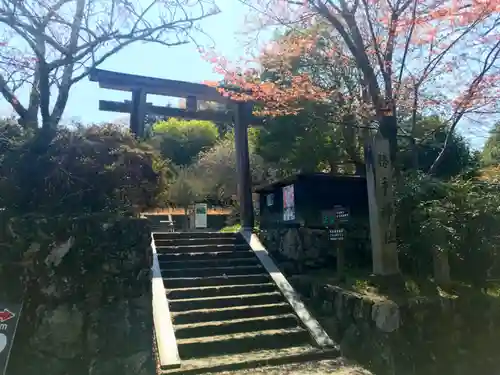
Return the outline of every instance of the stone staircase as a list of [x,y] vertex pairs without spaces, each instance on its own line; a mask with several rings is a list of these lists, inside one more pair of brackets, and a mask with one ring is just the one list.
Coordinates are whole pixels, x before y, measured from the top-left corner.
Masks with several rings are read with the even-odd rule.
[[197,232],[177,233],[154,233],[153,238],[159,266],[167,296],[177,347],[181,361],[181,368],[162,370],[162,374],[183,374],[206,373],[266,365],[286,363],[335,356],[339,353],[336,348],[318,347],[310,332],[257,256],[240,234]]

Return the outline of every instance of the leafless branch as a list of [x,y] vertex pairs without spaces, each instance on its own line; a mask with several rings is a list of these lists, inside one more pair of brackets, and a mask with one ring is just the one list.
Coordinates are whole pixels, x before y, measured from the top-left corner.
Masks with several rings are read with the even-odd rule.
[[[192,33],[197,31],[196,26],[202,20],[220,12],[212,0],[175,1],[149,0],[145,2],[141,0],[30,0],[18,1],[0,0],[0,32],[12,33],[8,44],[26,47],[23,53],[30,64],[21,70],[20,59],[15,60],[0,54],[0,92],[24,121],[36,121],[37,113],[41,113],[43,126],[55,126],[60,120],[67,103],[71,87],[86,76],[91,68],[97,67],[110,57],[136,42],[148,42],[170,47],[194,41]],[[23,81],[32,86],[25,107],[21,104],[14,94],[18,82]],[[50,93],[54,88],[58,90],[54,101],[50,101]]]

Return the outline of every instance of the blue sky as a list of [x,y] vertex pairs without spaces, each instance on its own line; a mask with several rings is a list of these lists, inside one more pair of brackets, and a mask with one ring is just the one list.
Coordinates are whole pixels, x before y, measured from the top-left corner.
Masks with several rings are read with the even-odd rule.
[[[194,44],[169,48],[158,45],[136,43],[125,49],[102,64],[99,68],[128,73],[195,82],[220,79],[212,70],[212,66],[201,58]],[[98,103],[99,99],[118,100],[130,99],[130,94],[103,89],[99,89],[98,84],[85,78],[73,87],[70,93],[70,98],[64,114],[65,119],[77,119],[85,123],[99,122],[113,120],[122,116],[118,113],[106,113],[98,110]],[[215,48],[228,58],[236,58],[241,55],[243,50],[241,44],[237,42],[238,32],[244,23],[245,10],[238,0],[219,0],[218,5],[221,10],[221,14],[205,19],[201,26],[215,42]],[[0,102],[0,114],[5,115],[12,113],[10,105],[2,98]],[[149,95],[147,100],[156,104],[165,104],[168,99]],[[21,103],[26,103],[27,89],[18,92]]]
[[[106,61],[101,68],[120,72],[195,82],[221,79],[212,70],[212,66],[201,58],[194,44],[168,48],[160,45],[136,43],[128,47]],[[238,34],[244,25],[245,15],[248,11],[238,0],[218,0],[217,3],[221,11],[218,15],[205,19],[200,25],[214,41],[216,50],[231,60],[235,59],[244,54],[242,44],[237,40],[242,38]],[[85,78],[73,87],[70,93],[70,98],[64,114],[63,121],[72,119],[87,123],[104,122],[126,117],[125,114],[102,112],[98,110],[98,103],[100,99],[121,101],[130,98],[130,93],[99,89],[98,84]],[[478,136],[477,129],[472,137],[469,129],[461,123],[460,130],[470,140],[474,147],[480,147],[486,138],[484,134]],[[14,112],[8,103],[0,97],[0,115],[8,115]],[[148,101],[158,105],[166,104],[170,99],[148,95]],[[27,88],[17,93],[21,101],[26,104]]]

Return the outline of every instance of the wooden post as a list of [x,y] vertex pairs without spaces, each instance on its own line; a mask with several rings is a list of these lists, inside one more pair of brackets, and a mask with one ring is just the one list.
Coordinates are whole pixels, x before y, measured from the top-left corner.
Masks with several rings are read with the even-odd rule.
[[249,160],[248,133],[248,122],[251,111],[251,106],[246,103],[235,103],[234,108],[234,121],[235,143],[236,163],[238,178],[238,195],[240,207],[240,219],[242,228],[252,230],[254,225],[254,217],[252,197],[252,185]]
[[[337,241],[336,242],[337,250],[336,248],[337,262],[336,266],[337,270],[337,276],[339,281],[344,281],[345,279],[345,253],[344,249],[345,237],[343,240]],[[338,219],[335,226],[336,230],[342,230],[342,229],[339,224],[340,224]]]
[[132,105],[130,119],[130,129],[132,133],[138,137],[142,137],[144,135],[144,131],[146,111],[146,98],[147,94],[144,90],[140,89],[132,91]]
[[192,96],[188,96],[186,99],[186,110],[190,111],[191,112],[196,112],[198,108],[197,107],[197,101],[196,97]]
[[390,275],[399,273],[399,265],[397,253],[395,213],[393,191],[393,172],[391,160],[391,152],[388,139],[387,141],[379,132],[376,136],[368,140],[365,150],[367,177],[367,184],[369,207],[371,241],[372,247],[373,269],[374,274],[381,275]]

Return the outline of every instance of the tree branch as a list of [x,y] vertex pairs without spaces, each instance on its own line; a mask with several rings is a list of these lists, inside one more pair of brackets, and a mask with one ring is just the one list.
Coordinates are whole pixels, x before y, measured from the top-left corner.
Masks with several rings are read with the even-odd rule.
[[16,97],[11,91],[8,87],[7,83],[4,78],[0,73],[0,91],[9,104],[10,104],[21,118],[24,119],[27,117],[27,111],[20,103]]
[[[363,73],[368,84],[368,89],[374,105],[377,110],[380,110],[381,106],[382,106],[379,87],[377,82],[376,75],[371,65],[364,49],[364,44],[359,34],[359,28],[357,36],[352,36],[348,34],[346,29],[336,15],[332,14],[324,4],[320,1],[309,0],[314,8],[331,23],[331,24],[340,34],[356,61],[358,67]],[[352,32],[357,30],[357,26],[353,25],[355,22],[354,18],[348,18],[344,15],[343,19],[347,24]]]
[[[33,74],[31,57],[18,59],[5,56],[3,64],[7,73],[1,77],[0,90],[2,94],[24,120],[29,118],[31,122],[36,122],[40,111],[43,127],[55,127],[60,120],[67,103],[71,86],[88,75],[88,69],[97,66],[127,46],[138,41],[158,43],[169,47],[187,43],[196,23],[218,12],[217,8],[205,11],[204,5],[214,0],[173,1],[149,0],[143,7],[140,0],[112,0],[109,7],[108,2],[79,0],[14,0],[0,0],[0,23],[6,25],[9,31],[23,39],[36,57]],[[6,78],[9,72],[13,72],[12,80],[16,82],[21,78],[29,78],[31,87],[26,108],[20,104]],[[50,99],[51,86],[59,89],[53,104]],[[20,64],[21,69],[30,70],[29,76],[18,69]],[[196,10],[202,13],[193,14]],[[70,9],[74,14],[68,14]],[[159,8],[157,13],[155,7]]]
[[453,115],[454,119],[450,126],[450,128],[441,151],[429,169],[430,174],[434,173],[437,168],[442,161],[443,160],[445,151],[451,139],[453,132],[461,119],[467,111],[467,105],[477,94],[477,90],[486,75],[500,56],[500,39],[490,51],[486,57],[481,71],[478,75],[472,82],[465,96],[461,100],[461,102],[457,105],[458,111]]
[[49,122],[47,125],[44,121],[43,126],[55,126],[52,124],[58,124],[61,118],[69,97],[69,91],[72,84],[72,78],[75,60],[71,58],[75,52],[78,45],[79,34],[82,23],[85,6],[85,0],[77,0],[77,4],[75,12],[74,20],[72,25],[70,38],[68,48],[69,54],[67,57],[67,62],[63,69],[61,81],[58,94],[52,113],[49,118]]

